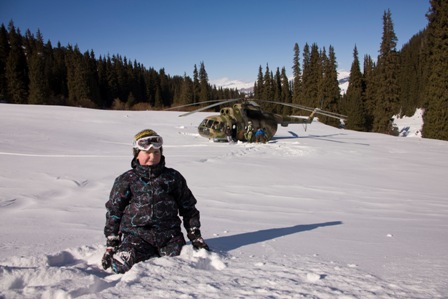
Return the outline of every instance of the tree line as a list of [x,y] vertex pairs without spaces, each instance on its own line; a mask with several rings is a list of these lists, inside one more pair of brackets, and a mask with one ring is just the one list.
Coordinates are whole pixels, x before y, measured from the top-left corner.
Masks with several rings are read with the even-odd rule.
[[[256,99],[267,100],[275,99],[280,102],[320,108],[332,112],[339,112],[339,104],[341,97],[339,86],[336,57],[334,49],[331,45],[327,53],[326,48],[320,49],[316,43],[311,45],[305,44],[303,51],[303,68],[300,63],[300,52],[299,45],[296,43],[294,47],[293,68],[293,80],[289,80],[286,75],[286,71],[284,67],[280,70],[278,66],[274,75],[267,64],[264,72],[260,65],[257,80],[254,85],[254,95]],[[309,113],[286,106],[271,104],[263,104],[263,107],[276,113],[289,114],[296,114]],[[339,121],[332,118],[323,117],[319,117],[320,120],[331,125],[339,126]]]
[[51,41],[45,42],[39,29],[35,35],[28,30],[23,36],[10,20],[7,30],[3,23],[0,27],[0,101],[21,104],[32,104],[63,105],[105,109],[161,109],[175,105],[183,105],[205,101],[242,97],[237,89],[222,88],[210,85],[204,63],[200,62],[199,70],[195,64],[193,70],[193,78],[185,74],[181,76],[169,76],[163,68],[158,71],[152,68],[147,68],[136,61],[131,62],[125,57],[115,55],[96,58],[93,50],[82,53],[77,45],[62,46],[58,41],[57,47],[52,46]]
[[[302,53],[295,43],[292,67],[293,78],[288,80],[285,67],[272,71],[267,64],[264,70],[260,65],[253,95],[256,99],[269,100],[320,108],[329,111],[347,115],[346,128],[361,131],[397,134],[391,119],[393,115],[412,116],[417,108],[425,109],[423,133],[424,138],[448,140],[448,47],[447,36],[448,2],[443,0],[430,0],[430,9],[427,14],[428,26],[409,40],[399,52],[396,48],[397,42],[390,10],[385,11],[383,17],[383,33],[378,56],[375,61],[370,55],[364,55],[362,72],[356,44],[354,50],[347,92],[341,96],[338,80],[336,55],[333,46],[321,48],[316,44],[305,44]],[[169,76],[163,68],[157,71],[117,55],[96,58],[93,51],[80,52],[77,46],[52,47],[50,40],[45,44],[39,30],[35,36],[27,30],[23,37],[11,20],[7,31],[3,23],[0,29],[0,101],[24,104],[45,104],[77,106],[106,109],[161,109],[172,106],[186,105],[205,101],[245,97],[236,89],[225,89],[210,85],[204,63],[200,63],[199,69],[194,65],[193,76]],[[263,103],[264,109],[281,114],[300,114],[305,112],[286,106]],[[319,117],[322,122],[336,126],[340,125],[337,119]]]
[[[290,82],[286,77],[284,68],[271,72],[267,64],[265,70],[260,65],[257,80],[254,86],[254,97],[265,100],[275,98],[282,102],[309,106],[347,115],[346,128],[360,131],[384,133],[398,135],[397,128],[393,127],[393,115],[412,116],[418,107],[424,110],[422,135],[426,138],[448,140],[448,35],[448,2],[441,0],[430,0],[431,6],[427,16],[429,22],[426,28],[412,37],[399,52],[396,48],[397,40],[390,10],[385,11],[383,17],[383,33],[379,53],[376,61],[369,55],[364,56],[362,72],[356,44],[353,51],[353,60],[350,71],[349,85],[345,94],[341,95],[337,77],[337,64],[333,47],[321,48],[316,44],[305,44],[301,58],[299,44],[294,44],[293,77]],[[265,108],[281,113],[290,114],[292,108],[265,105]],[[340,123],[330,118],[320,117],[320,121],[336,126]],[[295,115],[301,111],[292,111]]]
[[426,138],[448,140],[448,34],[448,2],[441,0],[430,0],[430,9],[427,14],[428,24],[426,28],[412,37],[398,52],[396,48],[397,38],[395,34],[390,9],[383,14],[383,34],[378,57],[375,63],[370,56],[364,56],[363,67],[363,72],[360,71],[360,64],[356,47],[353,52],[354,59],[350,71],[350,83],[346,94],[341,101],[341,108],[349,117],[348,128],[356,130],[389,133],[395,129],[390,127],[392,115],[412,116],[417,108],[424,108],[422,135]]

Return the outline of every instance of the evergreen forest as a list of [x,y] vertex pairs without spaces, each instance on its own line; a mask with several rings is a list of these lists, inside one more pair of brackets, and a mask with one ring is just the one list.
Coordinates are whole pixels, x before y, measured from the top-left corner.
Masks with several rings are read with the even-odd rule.
[[[397,129],[392,126],[394,115],[412,116],[417,108],[424,108],[422,137],[448,141],[448,0],[430,0],[430,8],[427,14],[428,26],[413,36],[400,50],[396,50],[397,42],[390,10],[385,11],[383,17],[383,32],[378,57],[364,56],[361,61],[355,44],[353,51],[353,60],[350,71],[349,86],[345,94],[341,94],[338,81],[336,53],[332,46],[321,48],[316,44],[305,44],[302,50],[296,42],[293,48],[292,70],[293,78],[287,78],[285,67],[272,69],[266,64],[264,70],[260,64],[252,96],[257,99],[268,100],[320,108],[329,111],[348,115],[345,127],[354,130],[398,135]],[[54,48],[50,41],[45,42],[39,29],[35,35],[27,30],[24,36],[11,20],[6,28],[3,23],[0,28],[0,102],[46,105],[62,105],[104,109],[154,110],[215,100],[247,97],[236,89],[223,88],[210,85],[204,63],[200,61],[199,68],[194,64],[192,78],[186,74],[170,76],[162,69],[147,68],[136,61],[131,62],[120,55],[115,55],[96,58],[93,50],[82,53],[77,46],[57,44]],[[287,106],[268,104],[263,104],[263,109],[282,114],[300,114],[304,112]],[[320,117],[320,121],[338,127],[340,121],[329,118]]]
[[152,68],[147,68],[136,61],[131,62],[125,57],[117,55],[96,58],[93,50],[82,53],[76,45],[61,46],[59,42],[55,48],[50,41],[44,42],[42,34],[39,30],[34,36],[28,29],[24,36],[11,20],[7,30],[3,23],[0,28],[0,101],[19,104],[54,105],[62,105],[101,109],[152,110],[162,109],[175,105],[183,105],[205,101],[243,97],[237,89],[225,89],[210,85],[204,63],[200,63],[199,70],[195,64],[193,70],[193,78],[186,75],[180,76],[171,76],[165,73],[163,68],[158,71]]

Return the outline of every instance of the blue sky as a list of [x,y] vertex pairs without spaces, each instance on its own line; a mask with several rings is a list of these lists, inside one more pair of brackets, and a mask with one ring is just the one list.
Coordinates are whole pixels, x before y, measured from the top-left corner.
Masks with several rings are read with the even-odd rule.
[[77,44],[81,51],[93,50],[96,56],[117,54],[142,63],[145,67],[162,68],[170,75],[192,75],[194,66],[204,62],[210,81],[225,78],[250,82],[256,80],[259,66],[264,70],[267,64],[271,70],[284,67],[290,77],[295,43],[303,50],[304,45],[316,43],[320,48],[334,47],[339,70],[349,70],[353,59],[353,48],[357,46],[361,63],[365,54],[377,57],[382,35],[382,17],[385,10],[390,9],[398,42],[397,50],[415,34],[424,29],[427,24],[426,14],[430,6],[428,0],[322,0],[318,1],[286,0],[228,0],[224,1],[204,0],[179,0],[173,1],[131,0],[125,1],[107,0],[48,1],[0,0],[0,22],[7,26],[10,20],[24,33],[28,28],[34,34],[40,29],[45,41],[50,40],[55,47],[59,40],[63,46]]

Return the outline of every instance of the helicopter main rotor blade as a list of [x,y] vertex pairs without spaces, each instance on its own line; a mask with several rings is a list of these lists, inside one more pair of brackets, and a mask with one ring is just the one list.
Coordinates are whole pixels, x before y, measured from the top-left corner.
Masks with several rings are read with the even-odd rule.
[[340,114],[332,112],[328,112],[328,111],[321,110],[317,108],[316,113],[317,114],[323,115],[325,116],[334,118],[343,120],[347,120],[347,116]]
[[316,109],[314,108],[313,108],[301,105],[285,103],[280,102],[276,101],[258,100],[257,101],[270,103],[282,105],[287,106],[294,108],[303,110],[307,111],[312,112]]
[[228,103],[242,100],[240,99],[232,99],[223,101],[210,105],[209,105],[205,107],[200,108],[196,110],[179,115],[179,117],[182,117],[190,115],[197,112],[202,112],[200,111],[206,110],[213,107]]
[[220,102],[220,100],[211,100],[209,101],[205,101],[194,103],[187,104],[173,107],[165,109],[163,110],[165,111],[174,110],[180,108],[191,106],[197,105],[201,105],[201,104],[205,103]]

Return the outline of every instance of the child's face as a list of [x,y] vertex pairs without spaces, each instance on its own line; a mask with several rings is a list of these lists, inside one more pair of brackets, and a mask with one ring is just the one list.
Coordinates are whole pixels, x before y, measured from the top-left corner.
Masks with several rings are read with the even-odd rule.
[[137,156],[137,159],[141,165],[145,165],[149,166],[156,165],[161,162],[161,154],[160,149],[156,149],[152,148],[147,151],[140,151]]

